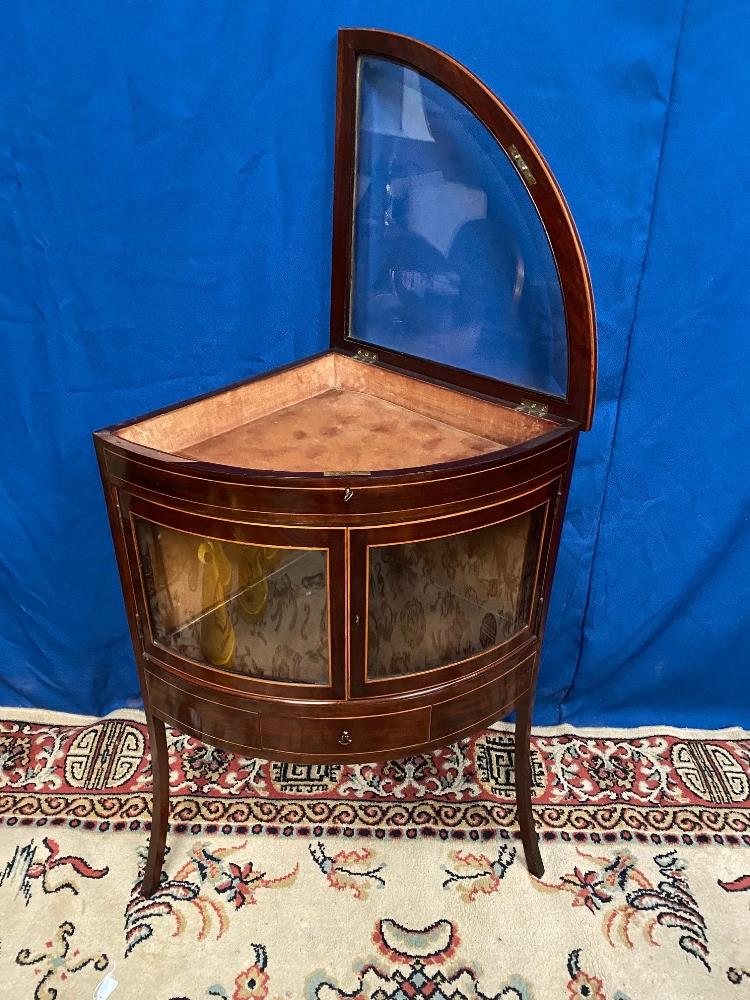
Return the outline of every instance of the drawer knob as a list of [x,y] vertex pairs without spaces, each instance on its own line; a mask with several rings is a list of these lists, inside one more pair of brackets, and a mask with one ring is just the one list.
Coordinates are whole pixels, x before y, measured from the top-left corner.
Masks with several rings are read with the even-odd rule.
[[347,487],[344,492],[343,496],[344,502],[350,502],[354,496],[354,492],[351,488]]
[[339,742],[342,746],[346,746],[352,744],[352,739],[351,735],[348,730],[344,729],[341,733],[339,737]]

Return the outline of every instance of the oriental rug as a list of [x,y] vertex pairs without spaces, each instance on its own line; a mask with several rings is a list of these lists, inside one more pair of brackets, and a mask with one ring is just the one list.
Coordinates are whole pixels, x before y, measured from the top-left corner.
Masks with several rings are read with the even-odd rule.
[[750,997],[750,734],[737,730],[701,732],[660,728],[633,730],[537,729],[533,739],[535,811],[546,872],[540,881],[527,874],[514,820],[512,730],[503,723],[441,751],[376,765],[301,766],[238,758],[173,731],[170,735],[172,807],[169,846],[161,887],[150,901],[137,892],[148,840],[151,779],[147,735],[142,714],[125,710],[99,720],[44,712],[0,709],[0,999],[5,1000],[346,1000],[694,1000]]

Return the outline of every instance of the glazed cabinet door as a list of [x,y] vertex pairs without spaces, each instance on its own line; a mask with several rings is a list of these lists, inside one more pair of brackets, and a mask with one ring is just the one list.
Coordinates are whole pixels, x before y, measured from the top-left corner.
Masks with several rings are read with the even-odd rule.
[[552,508],[560,487],[557,480],[514,500],[455,516],[394,526],[351,531],[351,689],[354,697],[382,695],[430,687],[479,671],[519,648],[533,636],[552,520]]
[[190,513],[120,493],[120,510],[139,619],[138,625],[145,656],[203,680],[262,694],[311,698],[344,696],[343,612],[344,600],[344,531],[280,527],[223,520]]

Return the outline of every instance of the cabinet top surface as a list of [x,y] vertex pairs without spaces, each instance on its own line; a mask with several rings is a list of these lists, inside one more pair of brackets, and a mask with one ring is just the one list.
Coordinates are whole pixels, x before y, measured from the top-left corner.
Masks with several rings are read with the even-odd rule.
[[539,151],[513,115],[472,73],[448,56],[420,42],[388,32],[348,29],[339,32],[339,46],[331,339],[340,350],[370,351],[390,363],[504,400],[542,402],[555,414],[590,426],[594,400],[596,359],[594,306],[585,258],[566,201]]
[[127,425],[116,432],[121,440],[200,462],[257,470],[343,475],[431,467],[494,454],[540,437],[558,428],[559,423],[391,370],[380,368],[331,351],[325,355]]

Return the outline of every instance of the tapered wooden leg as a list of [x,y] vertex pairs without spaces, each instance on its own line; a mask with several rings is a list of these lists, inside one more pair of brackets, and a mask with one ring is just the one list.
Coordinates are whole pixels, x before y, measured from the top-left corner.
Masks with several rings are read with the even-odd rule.
[[149,714],[149,730],[153,785],[153,796],[151,829],[148,856],[141,888],[141,895],[150,898],[159,885],[165,852],[169,810],[169,765],[165,725],[163,721]]
[[540,879],[544,873],[544,867],[539,849],[531,805],[531,770],[530,741],[532,693],[523,698],[516,711],[515,736],[515,784],[517,804],[517,812],[528,872]]

